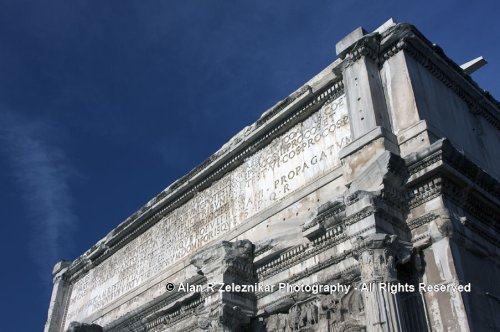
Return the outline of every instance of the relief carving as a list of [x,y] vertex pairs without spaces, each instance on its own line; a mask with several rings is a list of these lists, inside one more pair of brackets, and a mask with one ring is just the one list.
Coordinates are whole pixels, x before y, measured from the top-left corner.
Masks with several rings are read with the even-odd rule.
[[209,332],[230,332],[243,330],[250,322],[250,318],[246,314],[242,312],[240,308],[236,306],[232,307],[226,304],[215,307],[213,307],[208,316],[204,315],[198,317],[196,325],[198,329]]
[[287,314],[278,313],[270,316],[265,320],[267,331],[272,332],[316,331],[319,321],[319,312],[318,301],[314,300],[315,301],[308,301],[295,304],[289,309]]
[[359,237],[356,241],[356,247],[355,254],[360,264],[362,281],[366,282],[377,281],[394,281],[397,279],[395,262],[395,256],[397,253],[397,248],[398,244],[396,240],[398,236],[377,233],[366,237]]
[[288,320],[288,325],[292,331],[306,331],[310,328],[318,323],[318,307],[311,301],[309,302],[294,305],[289,311]]
[[272,315],[266,319],[266,330],[270,332],[286,332],[290,331],[290,329],[287,324],[288,320],[287,321],[288,315],[289,314],[285,314],[280,313],[273,315]]
[[324,331],[338,332],[351,331],[355,331],[364,332],[366,329],[364,324],[365,306],[361,292],[357,290],[352,289],[346,294],[339,294],[319,295],[311,299],[296,303],[289,308],[287,313],[276,313],[264,319],[267,332]]
[[341,296],[329,295],[325,295],[321,301],[322,317],[327,321],[325,326],[328,326],[328,331],[336,332],[355,331],[364,332],[366,329],[364,323],[365,307],[363,298],[361,292],[352,288],[349,293]]

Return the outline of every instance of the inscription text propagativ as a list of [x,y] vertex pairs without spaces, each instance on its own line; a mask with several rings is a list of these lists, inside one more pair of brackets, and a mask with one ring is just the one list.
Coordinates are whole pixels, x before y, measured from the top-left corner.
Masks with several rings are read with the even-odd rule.
[[268,145],[247,159],[244,163],[181,206],[167,215],[163,219],[90,271],[73,285],[66,322],[87,316],[103,307],[125,293],[163,271],[170,265],[183,258],[210,241],[238,226],[241,222],[339,165],[338,151],[350,142],[350,131],[344,95],[325,105],[321,109],[274,140]]

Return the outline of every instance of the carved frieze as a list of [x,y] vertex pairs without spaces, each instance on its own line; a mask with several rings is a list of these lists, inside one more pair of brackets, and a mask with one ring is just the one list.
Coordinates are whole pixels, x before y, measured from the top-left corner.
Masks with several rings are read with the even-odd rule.
[[363,332],[366,330],[364,320],[365,304],[360,292],[352,288],[347,294],[330,294],[326,295],[320,294],[295,303],[289,307],[285,313],[276,313],[264,318],[266,330],[270,332],[319,331],[356,331]]

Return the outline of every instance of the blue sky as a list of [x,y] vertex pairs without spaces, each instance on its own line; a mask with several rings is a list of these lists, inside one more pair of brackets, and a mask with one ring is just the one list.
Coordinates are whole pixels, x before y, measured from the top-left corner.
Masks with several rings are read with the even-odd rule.
[[0,312],[2,316],[2,331],[42,331],[46,318],[51,288],[51,268],[61,258],[74,259],[165,187],[200,163],[243,127],[253,122],[268,108],[288,95],[335,59],[335,43],[358,26],[373,30],[392,16],[396,21],[413,23],[433,42],[441,46],[459,65],[482,54],[489,61],[488,65],[472,75],[474,79],[497,98],[500,94],[498,75],[500,71],[498,1],[265,1],[185,0],[181,1],[77,0],[0,0],[0,216],[2,223],[2,240],[0,244],[2,259]]

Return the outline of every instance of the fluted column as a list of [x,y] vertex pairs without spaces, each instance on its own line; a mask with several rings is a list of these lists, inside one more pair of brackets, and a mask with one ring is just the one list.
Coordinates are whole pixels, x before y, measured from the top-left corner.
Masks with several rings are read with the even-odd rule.
[[397,283],[395,263],[395,259],[397,244],[395,235],[381,234],[376,233],[365,237],[358,238],[356,242],[356,255],[360,265],[362,285],[366,288],[362,291],[365,302],[366,326],[368,332],[383,332],[402,331],[402,325],[400,309],[400,301],[398,293],[393,294],[380,287],[382,283]]

